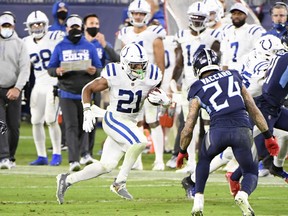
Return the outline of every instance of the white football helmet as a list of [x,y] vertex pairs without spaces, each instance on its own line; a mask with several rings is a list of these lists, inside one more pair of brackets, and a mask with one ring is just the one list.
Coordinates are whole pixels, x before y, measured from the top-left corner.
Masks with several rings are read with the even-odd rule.
[[136,78],[140,79],[144,79],[148,63],[148,56],[145,49],[140,45],[135,43],[131,43],[133,44],[128,44],[122,48],[121,52],[120,53],[120,60],[122,67],[122,68],[128,75],[131,79],[135,79]]
[[209,18],[206,24],[207,27],[212,27],[218,22],[219,22],[224,15],[224,9],[221,3],[217,0],[204,0],[203,2],[209,13]]
[[25,30],[28,30],[29,34],[33,36],[33,37],[37,39],[41,38],[47,33],[49,25],[49,21],[45,13],[42,12],[38,10],[37,11],[33,11],[33,12],[29,14],[25,23],[27,27]]
[[280,50],[285,50],[285,48],[281,42],[281,39],[273,35],[269,34],[268,35],[262,36],[257,42],[255,46],[255,50],[257,55],[258,56],[267,60],[267,61],[272,59],[276,53]]
[[[135,1],[131,2],[128,8],[128,16],[130,20],[130,23],[134,26],[141,27],[148,24],[149,21],[151,16],[151,8],[149,3],[144,0],[133,0]],[[140,23],[138,20],[138,22],[134,19],[132,14],[133,12],[137,12],[141,13],[146,14],[144,18]]]
[[189,27],[193,30],[199,33],[200,32],[206,28],[206,23],[208,19],[209,15],[209,13],[206,7],[203,2],[197,1],[198,2],[194,2],[191,6],[189,6],[187,13],[189,17]]

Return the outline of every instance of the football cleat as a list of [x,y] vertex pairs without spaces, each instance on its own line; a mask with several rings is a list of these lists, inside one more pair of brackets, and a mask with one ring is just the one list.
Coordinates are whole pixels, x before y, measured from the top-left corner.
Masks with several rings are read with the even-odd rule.
[[258,176],[260,177],[264,177],[269,175],[269,170],[264,168],[263,162],[261,160],[258,165]]
[[241,209],[242,213],[243,216],[255,216],[254,212],[250,205],[248,201],[248,195],[243,191],[239,191],[235,197],[235,202],[237,206]]
[[7,158],[3,159],[0,161],[0,169],[11,169],[12,167],[11,161]]
[[162,162],[156,162],[156,160],[153,164],[153,166],[152,170],[155,171],[164,171],[165,167],[164,163]]
[[173,155],[170,160],[169,159],[166,163],[166,166],[172,169],[175,169],[176,167],[177,156],[175,156]]
[[278,177],[283,178],[286,183],[288,183],[288,174],[284,169],[283,171],[283,167],[276,167],[273,163],[269,170],[271,174]]
[[53,153],[52,158],[49,164],[51,166],[59,166],[62,162],[62,156],[58,154],[54,154]]
[[191,214],[193,216],[203,216],[204,202],[204,196],[203,194],[199,194],[199,193],[195,195],[194,203],[193,206]]
[[225,175],[226,178],[229,184],[229,187],[231,195],[235,197],[238,192],[240,189],[240,185],[239,181],[235,181],[231,180],[231,178],[232,172],[227,172]]
[[129,200],[133,199],[133,197],[128,191],[126,187],[126,182],[124,182],[116,183],[114,180],[114,183],[110,186],[110,190],[122,198]]
[[38,158],[30,163],[30,165],[34,166],[43,165],[48,165],[48,158],[46,157],[38,156]]
[[195,183],[191,180],[190,182],[188,178],[192,178],[189,176],[184,178],[183,177],[182,183],[181,181],[182,186],[185,190],[186,194],[186,197],[189,199],[194,199],[195,193]]
[[79,171],[81,168],[80,163],[76,161],[74,162],[69,163],[69,167],[70,165],[69,170],[69,171],[74,172]]
[[90,154],[86,154],[85,156],[81,157],[80,162],[81,165],[87,165],[92,164],[95,160],[96,162],[96,160],[92,158]]
[[69,174],[67,173],[65,174],[61,174],[57,175],[56,180],[57,184],[56,197],[59,204],[63,204],[64,202],[64,195],[66,191],[66,190],[72,185],[66,182],[67,177]]

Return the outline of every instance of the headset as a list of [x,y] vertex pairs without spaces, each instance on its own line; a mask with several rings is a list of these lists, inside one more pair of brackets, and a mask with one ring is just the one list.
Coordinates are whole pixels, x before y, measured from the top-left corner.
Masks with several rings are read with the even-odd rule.
[[9,15],[13,17],[14,25],[16,22],[16,18],[14,14],[10,11],[5,11],[1,13],[0,16],[0,17],[4,15]]
[[271,7],[269,11],[271,16],[272,14],[272,12],[275,7],[280,8],[284,7],[285,8],[286,8],[287,13],[288,11],[288,5],[286,3],[282,2],[275,2],[273,6]]

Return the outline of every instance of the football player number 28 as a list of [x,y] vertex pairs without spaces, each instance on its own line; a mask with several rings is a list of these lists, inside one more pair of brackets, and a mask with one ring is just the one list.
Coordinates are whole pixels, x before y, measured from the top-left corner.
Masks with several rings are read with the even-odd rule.
[[34,70],[39,71],[43,70],[43,69],[47,70],[47,67],[49,63],[49,61],[51,57],[51,51],[48,49],[44,49],[37,53],[33,53],[30,55],[30,59],[33,59],[34,66]]
[[[126,98],[124,99],[120,99],[118,102],[117,107],[117,111],[125,113],[134,113],[139,112],[140,104],[142,96],[142,90],[139,90],[136,92],[135,93],[130,90],[126,90],[120,89],[119,92],[119,97],[123,96]],[[133,103],[134,99],[135,97],[136,99],[136,103]],[[129,107],[129,105],[133,105],[133,107]],[[123,107],[125,106],[126,108]]]
[[[209,100],[212,106],[215,110],[216,111],[218,111],[227,107],[229,107],[229,104],[227,99],[221,104],[217,104],[215,101],[215,100],[223,91],[218,81],[214,82],[211,82],[210,84],[203,86],[204,93],[206,90],[210,88],[214,88],[216,89],[215,93],[211,96]],[[240,87],[238,82],[234,82],[233,76],[230,76],[228,79],[228,95],[230,98],[235,96],[239,96],[241,97]]]

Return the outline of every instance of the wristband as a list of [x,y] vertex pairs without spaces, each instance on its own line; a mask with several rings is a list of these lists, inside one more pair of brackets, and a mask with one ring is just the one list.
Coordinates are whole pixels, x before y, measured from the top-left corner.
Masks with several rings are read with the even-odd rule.
[[90,105],[90,103],[84,103],[83,106],[83,111],[91,110]]
[[187,152],[187,150],[184,150],[180,148],[179,152],[182,154],[186,154]]
[[272,137],[272,135],[270,131],[268,130],[264,132],[262,132],[262,133],[266,140],[267,139],[268,139]]

